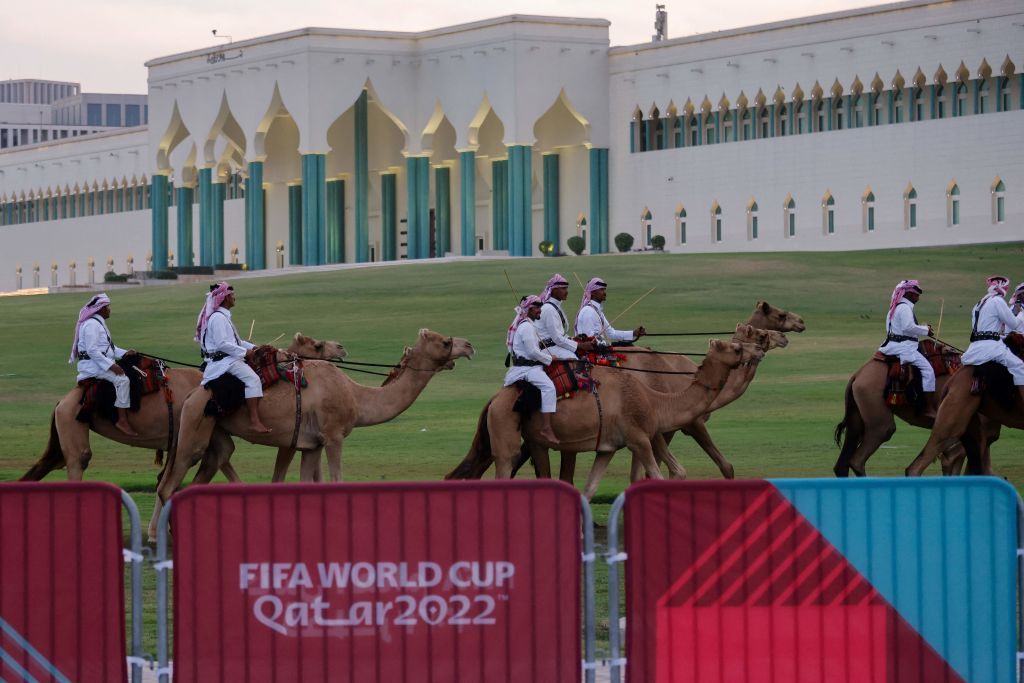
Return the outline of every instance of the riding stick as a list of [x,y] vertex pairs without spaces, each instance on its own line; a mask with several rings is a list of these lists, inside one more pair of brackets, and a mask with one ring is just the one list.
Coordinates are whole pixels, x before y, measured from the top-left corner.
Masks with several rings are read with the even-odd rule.
[[280,334],[274,339],[267,343],[271,345],[273,344],[279,340],[284,336],[285,336],[285,332]]
[[641,296],[622,311],[612,320],[608,321],[601,329],[597,336],[599,337],[604,334],[605,330],[616,320],[617,320],[642,300],[652,293],[657,288],[652,288]]
[[516,290],[511,282],[511,280],[506,270],[502,269],[509,287],[513,294],[515,298],[517,307],[520,304],[521,300]]
[[940,312],[937,327],[935,331],[935,337],[942,333],[941,332],[942,323],[944,307],[944,298],[940,298]]
[[586,290],[585,289],[585,285],[584,284],[575,271],[573,271],[573,275],[582,291]]
[[251,323],[251,324],[247,340],[251,341],[254,329],[255,319],[253,319]]

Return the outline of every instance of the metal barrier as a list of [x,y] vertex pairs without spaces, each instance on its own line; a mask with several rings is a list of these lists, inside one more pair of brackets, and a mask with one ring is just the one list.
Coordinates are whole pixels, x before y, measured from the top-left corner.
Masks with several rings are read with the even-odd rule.
[[[589,509],[574,489],[557,481],[306,485],[196,486],[178,494],[162,513],[158,529],[158,654],[160,681],[168,678],[167,570],[174,566],[174,681],[239,680],[305,681],[309,680],[410,681],[492,680],[579,681],[582,668],[594,679],[593,532]],[[585,566],[586,658],[581,667],[581,561]],[[167,558],[169,521],[174,531],[174,559]]]
[[[628,681],[680,682],[864,680],[937,681],[1010,681],[1020,676],[1018,651],[1021,634],[1021,501],[1013,487],[995,478],[918,479],[786,480],[735,482],[647,482],[631,487],[615,501],[609,523],[609,611],[611,619],[612,681],[619,681],[626,661]],[[619,565],[626,557],[626,660],[621,659],[618,608]],[[618,514],[625,509],[626,553],[618,552]]]
[[[106,682],[127,679],[127,664],[131,665],[133,683],[141,681],[142,663],[141,529],[136,505],[123,491],[105,483],[0,483],[0,681]],[[132,656],[126,656],[124,564],[131,562]],[[122,547],[121,504],[127,509],[130,520],[130,549]]]

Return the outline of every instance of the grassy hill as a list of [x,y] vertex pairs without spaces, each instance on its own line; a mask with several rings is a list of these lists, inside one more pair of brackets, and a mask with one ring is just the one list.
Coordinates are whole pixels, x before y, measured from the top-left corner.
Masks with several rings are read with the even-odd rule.
[[[615,324],[622,328],[644,323],[651,332],[728,330],[746,318],[759,298],[800,313],[809,327],[803,335],[791,335],[790,348],[770,353],[745,397],[712,417],[710,431],[741,477],[829,476],[837,452],[831,434],[841,416],[843,388],[849,375],[871,356],[884,334],[884,318],[892,286],[905,276],[921,279],[925,292],[917,310],[919,319],[938,326],[941,297],[944,303],[941,337],[962,348],[967,345],[970,306],[984,293],[984,277],[1003,272],[1015,282],[1021,278],[1022,244],[839,253],[712,255],[663,254],[418,264],[238,280],[235,321],[244,335],[255,318],[255,342],[299,332],[343,342],[353,361],[394,362],[422,326],[471,340],[478,352],[475,361],[460,361],[455,371],[439,374],[412,408],[389,424],[356,430],[344,445],[345,480],[439,479],[461,458],[470,442],[479,410],[503,379],[504,337],[516,299],[506,284],[505,269],[519,293],[538,292],[553,271],[560,271],[574,283],[566,309],[574,315],[581,293],[573,277],[603,276],[610,285],[606,308],[612,318],[650,288],[657,289]],[[0,480],[17,479],[42,452],[51,407],[74,382],[74,370],[66,362],[75,316],[87,293],[0,299]],[[198,352],[190,337],[206,286],[184,285],[112,291],[113,315],[109,322],[117,344],[194,363]],[[93,435],[94,457],[86,478],[107,480],[133,490],[151,489],[156,475],[151,453],[121,446]],[[871,474],[899,475],[927,439],[926,432],[900,424],[895,438],[868,463]],[[993,465],[1016,486],[1024,483],[1021,433],[1007,430],[994,448]],[[274,452],[240,442],[232,461],[246,481],[270,481]],[[717,478],[717,469],[693,443],[679,437],[672,448],[694,478]],[[619,454],[602,485],[602,498],[622,491],[628,479],[628,458]],[[654,343],[661,350],[700,352],[706,347],[706,338],[661,338]],[[353,374],[355,381],[377,385],[379,378]]]

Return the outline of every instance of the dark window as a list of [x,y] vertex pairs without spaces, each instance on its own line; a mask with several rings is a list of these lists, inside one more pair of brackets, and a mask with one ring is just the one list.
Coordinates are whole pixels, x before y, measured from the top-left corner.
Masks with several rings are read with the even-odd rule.
[[106,104],[106,126],[114,126],[121,127],[121,104]]
[[89,103],[87,106],[87,125],[92,126],[102,125],[102,108],[100,104],[96,103]]
[[129,127],[139,126],[141,122],[140,113],[140,105],[134,104],[125,105],[125,125]]

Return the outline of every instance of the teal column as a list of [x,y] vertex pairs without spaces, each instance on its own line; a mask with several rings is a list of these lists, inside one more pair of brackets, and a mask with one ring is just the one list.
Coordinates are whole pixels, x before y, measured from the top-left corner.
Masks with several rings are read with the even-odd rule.
[[980,79],[973,79],[970,81],[973,92],[973,114],[978,114],[980,105]]
[[608,148],[591,148],[589,152],[590,200],[590,254],[596,254],[607,253],[608,249]]
[[934,83],[928,86],[929,90],[930,102],[930,119],[934,120],[936,118],[937,110],[937,97]]
[[886,123],[891,125],[894,121],[894,95],[892,89],[887,92],[887,119]]
[[715,133],[715,143],[718,144],[721,142],[721,113],[719,109],[714,112],[715,125],[714,129]]
[[213,202],[212,169],[208,168],[203,168],[198,170],[199,208],[200,229],[199,233],[200,249],[200,266],[210,266],[214,265],[213,217]]
[[247,234],[246,247],[246,262],[250,270],[261,270],[266,268],[266,234],[265,211],[265,196],[263,186],[263,176],[264,166],[262,161],[254,161],[249,163],[246,182],[245,199]]
[[326,231],[325,224],[326,202],[325,171],[326,154],[313,153],[302,155],[302,252],[304,265],[321,265],[326,262]]
[[783,105],[787,108],[790,129],[787,135],[797,135],[799,128],[797,124],[795,113],[795,103],[791,101]]
[[877,102],[877,96],[871,93],[869,93],[866,98],[867,105],[866,108],[866,126],[870,127],[875,124],[873,120],[874,118],[875,105]]
[[532,145],[514,145],[508,147],[509,155],[509,252],[511,256],[531,256],[532,249]]
[[555,247],[555,254],[560,253],[559,234],[559,215],[560,209],[559,184],[559,155],[556,153],[543,155],[544,219],[544,240],[552,242]]
[[435,169],[435,204],[436,256],[444,256],[451,248],[451,211],[450,188],[450,168],[446,166],[440,166]]
[[772,103],[774,104],[769,105],[770,120],[770,124],[769,137],[776,137],[776,108],[776,104]]
[[1003,77],[1000,76],[995,78],[995,111],[999,112],[1003,111],[1002,106],[1003,81]]
[[397,176],[393,173],[382,173],[380,177],[381,183],[381,231],[382,235],[381,260],[386,261],[393,261],[397,259],[397,227],[396,204],[396,184]]
[[155,175],[151,177],[152,215],[152,268],[156,271],[166,270],[168,266],[168,179],[166,175]]
[[355,248],[354,261],[358,263],[368,262],[369,258],[369,225],[368,216],[369,184],[368,149],[368,111],[367,94],[365,89],[356,101],[355,106],[355,136],[354,147],[355,169]]
[[459,160],[460,171],[461,227],[461,254],[465,256],[475,255],[476,251],[476,230],[475,226],[476,210],[476,189],[475,185],[476,169],[475,151],[462,151]]
[[412,259],[428,258],[430,249],[429,238],[429,157],[407,157],[407,204],[408,210],[407,227],[408,237],[407,258]]
[[738,108],[733,111],[733,134],[732,138],[733,142],[739,141],[739,130],[742,125],[742,121],[740,117],[740,112]]
[[325,222],[327,251],[326,256],[326,263],[343,263],[345,259],[345,181],[337,179],[326,181],[326,211]]
[[225,263],[224,215],[224,209],[225,193],[226,187],[225,183],[212,183],[212,204],[211,213],[213,248],[213,264],[221,264]]
[[494,250],[509,250],[508,195],[508,159],[492,161],[492,241]]
[[177,187],[176,191],[177,217],[177,251],[178,257],[177,261],[179,266],[190,267],[194,265],[193,260],[193,213],[194,191],[192,187]]
[[1018,90],[1019,94],[1019,103],[1018,108],[1024,110],[1024,73],[1019,75],[1019,86]]
[[829,98],[827,101],[827,131],[833,131],[833,98]]
[[636,122],[631,120],[630,125],[630,152],[635,154],[636,150]]
[[302,216],[302,185],[288,185],[289,242],[288,248],[289,254],[288,265],[303,265]]
[[706,120],[705,116],[702,112],[697,115],[698,130],[696,138],[698,147],[705,144],[705,134]]

